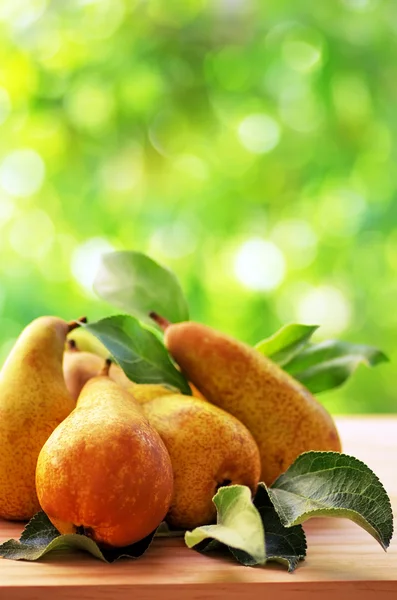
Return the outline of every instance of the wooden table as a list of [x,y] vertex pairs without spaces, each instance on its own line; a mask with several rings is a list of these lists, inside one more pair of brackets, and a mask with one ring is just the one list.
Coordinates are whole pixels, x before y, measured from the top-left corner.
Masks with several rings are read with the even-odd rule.
[[[264,597],[275,600],[366,600],[397,600],[397,534],[393,539],[389,550],[386,554],[372,537],[350,521],[333,519],[313,519],[305,525],[308,542],[308,555],[293,574],[289,574],[279,565],[271,563],[262,568],[248,568],[224,558],[201,555],[187,548],[182,539],[156,539],[147,553],[137,561],[124,560],[108,565],[84,554],[54,554],[36,563],[4,560],[0,559],[0,600],[78,599],[83,600],[146,600],[157,598],[164,600],[192,600],[227,599],[259,600]],[[379,417],[339,418],[338,425],[344,445],[344,451],[363,460],[376,472],[391,497],[395,515],[397,511],[397,417]],[[2,521],[0,525],[0,541],[19,536],[22,526]]]

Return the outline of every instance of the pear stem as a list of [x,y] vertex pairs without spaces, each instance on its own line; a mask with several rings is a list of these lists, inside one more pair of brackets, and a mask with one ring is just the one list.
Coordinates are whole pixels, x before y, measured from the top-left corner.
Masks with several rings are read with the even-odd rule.
[[68,333],[69,333],[73,330],[81,326],[82,323],[86,323],[87,321],[87,317],[83,316],[76,320],[72,321],[68,323]]
[[105,364],[99,373],[99,376],[109,376],[110,367],[111,367],[113,361],[109,358],[107,358],[105,362]]
[[153,311],[149,313],[150,318],[156,323],[160,326],[160,327],[164,332],[171,324],[172,323],[165,318],[157,314],[157,313]]
[[79,352],[79,349],[75,340],[73,339],[67,339],[67,347],[68,351],[75,352]]

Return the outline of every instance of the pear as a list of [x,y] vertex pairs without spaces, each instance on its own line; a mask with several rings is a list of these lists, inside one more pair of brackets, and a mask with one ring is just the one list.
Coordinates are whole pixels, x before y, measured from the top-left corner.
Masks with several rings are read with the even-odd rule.
[[134,382],[128,389],[134,397],[138,403],[142,405],[147,403],[156,398],[163,396],[171,395],[175,394],[177,390],[173,388],[169,388],[162,384],[154,384],[146,383],[139,384]]
[[55,427],[65,419],[76,405],[66,388],[62,370],[62,361],[65,342],[68,332],[79,326],[77,322],[68,323],[60,318],[49,316],[36,319],[24,329],[3,366],[0,375],[0,517],[13,520],[28,520],[40,509],[35,488],[35,471],[37,459],[41,448]]
[[36,476],[37,493],[41,506],[57,529],[62,533],[83,532],[98,543],[107,546],[120,547],[135,543],[150,534],[161,522],[169,509],[173,488],[173,474],[169,455],[158,433],[150,426],[139,405],[125,389],[109,378],[107,372],[89,380],[82,390],[75,409],[54,431],[44,445],[38,458]]
[[102,364],[103,366],[103,361],[107,359],[109,355],[109,352],[105,346],[105,345],[100,342],[98,338],[88,331],[86,328],[83,327],[73,332],[72,336],[68,336],[68,340],[72,338],[72,343],[76,344],[77,347],[80,351],[92,353],[102,358]]
[[165,345],[183,372],[204,395],[207,400],[235,416],[250,430],[259,448],[262,468],[261,479],[269,485],[292,464],[296,457],[303,452],[312,450],[327,451],[341,451],[341,445],[336,427],[331,416],[306,388],[269,359],[250,346],[202,324],[191,322],[168,324],[162,318],[151,314],[165,329]]
[[[76,401],[85,384],[88,380],[98,375],[102,368],[105,360],[98,355],[87,351],[81,351],[74,338],[68,338],[63,361],[63,369],[66,386],[72,396]],[[118,365],[112,363],[109,374],[112,379],[127,389],[134,385]]]
[[[85,383],[90,379],[98,374],[103,365],[103,358],[96,354],[86,351],[81,351],[74,338],[68,338],[63,363],[64,374],[66,385],[72,396],[76,401]],[[166,386],[166,384],[138,383],[131,381],[117,364],[112,364],[109,372],[109,376],[120,385],[131,392],[135,399],[141,404],[143,404],[157,397],[164,395],[175,394],[177,390]],[[202,399],[205,399],[196,387],[190,384],[193,395]]]
[[180,529],[190,529],[200,525],[210,524],[215,520],[216,512],[212,499],[219,487],[234,484],[247,485],[254,494],[258,484],[260,472],[260,460],[258,448],[252,436],[245,426],[234,417],[206,401],[180,394],[159,397],[145,404],[141,408],[151,424],[159,433],[170,455],[174,476],[174,492],[170,509],[165,520],[173,527]]

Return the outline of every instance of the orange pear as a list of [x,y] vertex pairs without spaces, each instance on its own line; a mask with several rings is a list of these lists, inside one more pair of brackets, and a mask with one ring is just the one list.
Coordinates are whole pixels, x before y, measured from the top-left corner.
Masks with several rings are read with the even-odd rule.
[[330,451],[340,451],[341,447],[337,429],[330,415],[304,386],[255,349],[207,326],[193,322],[170,324],[153,313],[154,318],[165,328],[165,345],[183,372],[204,395],[207,400],[235,416],[250,430],[259,448],[262,468],[261,478],[267,484],[271,484],[303,452],[311,450]]
[[258,448],[252,436],[246,427],[233,416],[204,400],[179,394],[160,397],[144,404],[142,408],[151,425],[158,431],[170,455],[174,476],[174,492],[170,509],[165,520],[175,528],[190,529],[198,526],[212,523],[217,515],[212,499],[219,487],[232,484],[240,484],[249,486],[253,494],[256,490],[260,473],[260,461]]
[[169,509],[173,488],[173,474],[169,455],[158,433],[150,426],[141,409],[129,392],[108,377],[108,370],[101,375],[90,379],[83,388],[75,409],[55,430],[44,445],[38,458],[36,474],[36,488],[41,507],[61,534],[82,531],[100,544],[117,547],[132,544],[144,538],[160,524]]

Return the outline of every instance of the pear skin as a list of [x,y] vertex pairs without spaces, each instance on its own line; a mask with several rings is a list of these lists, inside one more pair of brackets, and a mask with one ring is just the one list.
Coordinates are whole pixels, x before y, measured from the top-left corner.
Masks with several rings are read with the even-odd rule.
[[[81,391],[88,380],[98,375],[102,368],[105,360],[98,355],[91,352],[80,350],[73,338],[69,338],[67,342],[67,346],[65,350],[63,362],[63,369],[66,386],[73,398],[77,401]],[[119,366],[113,363],[110,367],[109,375],[115,382],[129,389],[134,383],[127,377]]]
[[72,339],[73,344],[74,342],[79,350],[79,351],[92,353],[100,357],[105,360],[109,357],[109,352],[105,346],[100,342],[98,338],[91,333],[86,329],[87,328],[82,327],[77,330],[73,332],[72,336],[68,336],[68,340]]
[[193,396],[202,400],[207,401],[203,394],[200,391],[195,385],[190,382],[189,381],[189,385],[191,389],[192,393]]
[[[63,366],[64,376],[67,388],[74,399],[77,400],[82,389],[87,381],[93,377],[97,376],[103,367],[104,361],[103,356],[86,351],[82,351],[74,339],[69,337],[66,346],[64,355]],[[130,380],[125,374],[121,367],[114,363],[110,366],[109,376],[120,385],[129,391],[141,405],[157,397],[164,395],[174,394],[178,391],[174,388],[170,388],[163,384],[141,383],[136,383]],[[206,400],[199,390],[194,386],[190,384],[193,396]]]
[[177,394],[160,397],[143,405],[142,409],[151,424],[159,433],[170,455],[174,476],[174,492],[170,509],[165,520],[174,528],[189,529],[214,522],[216,515],[216,510],[212,500],[218,488],[224,485],[237,484],[247,485],[254,494],[258,484],[260,472],[260,460],[258,448],[252,436],[245,426],[234,417],[206,401],[190,396]]
[[66,388],[62,370],[62,361],[65,341],[67,333],[79,324],[69,323],[57,317],[40,317],[28,325],[21,334],[1,370],[0,379],[0,514],[2,518],[14,520],[26,520],[32,517],[40,508],[35,489],[35,473],[37,458],[42,447],[52,432],[69,414],[75,408],[75,402]]
[[160,384],[153,384],[145,383],[139,384],[135,383],[130,385],[128,389],[135,399],[139,404],[145,404],[158,397],[175,394],[177,390],[169,388],[164,385]]
[[183,372],[204,395],[207,400],[235,416],[250,430],[259,448],[262,468],[261,479],[269,486],[301,453],[309,450],[330,451],[342,451],[337,430],[332,418],[326,410],[305,387],[286,373],[280,367],[251,347],[209,327],[192,321],[167,325],[165,332],[165,345]]
[[[165,384],[135,383],[128,380],[128,384],[124,383],[124,387],[129,391],[140,404],[144,404],[156,398],[169,395],[173,395],[180,392],[177,389],[169,387]],[[193,396],[202,400],[206,400],[201,393],[193,384],[189,383]],[[111,370],[111,376],[114,380],[115,378]],[[116,379],[116,381],[121,382],[121,379]]]
[[37,492],[41,507],[61,533],[70,533],[82,528],[85,533],[98,543],[107,546],[120,547],[135,543],[150,534],[161,522],[169,509],[173,488],[173,474],[169,455],[158,433],[150,426],[139,405],[127,391],[104,374],[89,380],[82,390],[75,410],[56,428],[42,448],[37,462],[36,481]]

